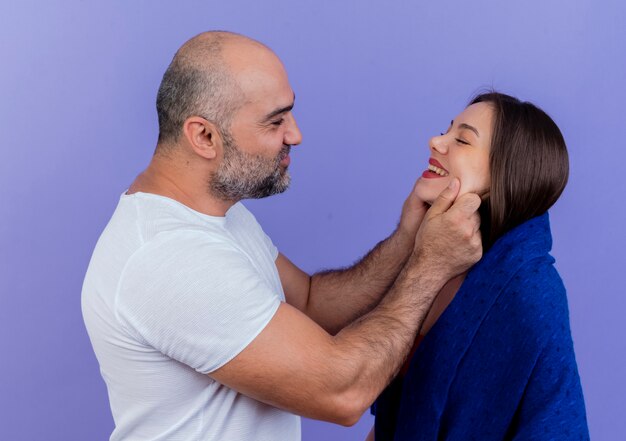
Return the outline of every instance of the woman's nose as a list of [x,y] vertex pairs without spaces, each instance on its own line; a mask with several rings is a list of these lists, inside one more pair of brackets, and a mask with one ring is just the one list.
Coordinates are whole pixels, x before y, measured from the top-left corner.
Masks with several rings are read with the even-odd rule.
[[445,135],[441,135],[439,136],[435,136],[430,139],[429,143],[430,149],[436,151],[441,154],[446,154],[447,152],[447,145],[445,141]]

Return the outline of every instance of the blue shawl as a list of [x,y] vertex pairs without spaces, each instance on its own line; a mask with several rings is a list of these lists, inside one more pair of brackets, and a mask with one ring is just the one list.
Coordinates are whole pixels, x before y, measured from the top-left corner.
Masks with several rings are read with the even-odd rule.
[[398,378],[383,392],[373,407],[376,441],[459,440],[589,440],[584,403],[572,342],[565,289],[549,254],[552,242],[547,213],[522,224],[501,237],[471,270],[451,303],[425,337],[411,359],[409,369],[404,379]]

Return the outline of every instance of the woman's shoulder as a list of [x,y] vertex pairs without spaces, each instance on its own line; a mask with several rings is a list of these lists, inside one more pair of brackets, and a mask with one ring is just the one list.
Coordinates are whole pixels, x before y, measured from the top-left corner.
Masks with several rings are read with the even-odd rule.
[[569,328],[569,316],[566,289],[560,276],[553,264],[554,260],[551,256],[546,255],[528,261],[523,264],[504,287],[503,291],[498,298],[511,314],[511,318],[519,320],[525,323],[527,327],[532,328],[537,331],[553,335],[559,329]]
[[554,266],[554,258],[547,254],[527,261],[516,270],[511,279],[505,286],[507,291],[515,291],[522,294],[521,299],[533,302],[547,302],[551,304],[565,296],[566,292],[564,284],[560,275]]

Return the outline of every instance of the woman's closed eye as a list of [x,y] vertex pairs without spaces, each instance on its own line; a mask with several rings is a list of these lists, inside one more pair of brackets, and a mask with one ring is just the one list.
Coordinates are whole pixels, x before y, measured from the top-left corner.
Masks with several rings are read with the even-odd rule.
[[[471,145],[470,143],[461,138],[455,138],[455,141],[460,144],[467,145]],[[449,132],[445,132],[447,133],[440,132],[441,136],[443,136]]]

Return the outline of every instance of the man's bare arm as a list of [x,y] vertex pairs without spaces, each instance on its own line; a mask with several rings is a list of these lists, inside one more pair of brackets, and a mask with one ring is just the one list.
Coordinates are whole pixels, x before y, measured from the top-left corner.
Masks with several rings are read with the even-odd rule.
[[377,307],[332,337],[299,310],[287,304],[282,304],[271,321],[256,339],[234,359],[210,375],[217,381],[253,398],[300,415],[347,425],[355,423],[399,369],[433,300],[445,281],[466,269],[480,258],[481,250],[476,211],[480,200],[471,196],[460,198],[455,205],[446,212],[457,192],[450,190],[434,204],[419,231],[417,244],[395,282]]
[[426,205],[416,197],[414,188],[404,204],[399,225],[392,235],[379,243],[357,263],[345,269],[322,271],[311,277],[299,269],[284,256],[280,254],[276,262],[288,302],[305,313],[328,332],[334,334],[353,321],[376,306],[383,296],[389,289],[408,259],[414,246],[416,233],[427,209]]

